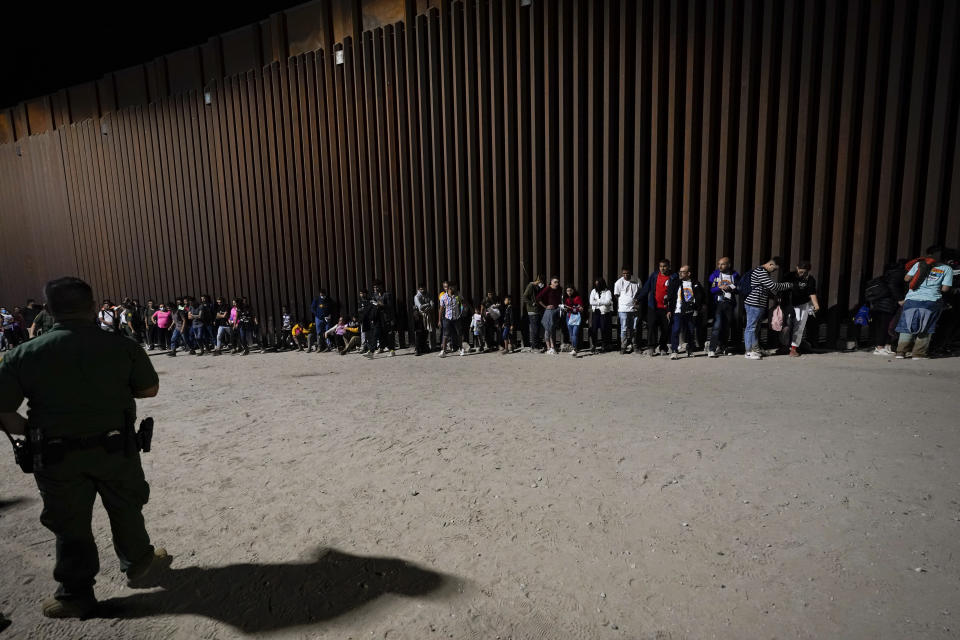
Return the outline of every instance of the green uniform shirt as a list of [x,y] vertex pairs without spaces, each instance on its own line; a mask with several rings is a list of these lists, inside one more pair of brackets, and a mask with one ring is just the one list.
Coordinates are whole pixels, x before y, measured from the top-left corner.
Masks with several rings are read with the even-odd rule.
[[35,324],[39,335],[50,331],[55,323],[53,316],[44,309],[40,311],[34,319],[33,324]]
[[52,330],[13,349],[0,361],[0,413],[17,411],[25,396],[28,400],[28,421],[40,428],[46,437],[93,435],[122,427],[124,423],[124,410],[136,408],[133,393],[158,385],[158,376],[142,347],[130,340],[99,329],[93,321],[68,321],[55,324]]

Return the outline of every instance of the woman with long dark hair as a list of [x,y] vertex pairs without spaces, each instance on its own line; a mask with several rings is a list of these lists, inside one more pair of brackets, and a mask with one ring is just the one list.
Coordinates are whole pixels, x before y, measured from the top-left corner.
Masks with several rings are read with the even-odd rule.
[[608,344],[611,325],[611,316],[613,309],[613,296],[603,277],[594,280],[593,287],[589,297],[589,301],[592,314],[590,327],[591,347],[591,352],[605,351]]
[[563,301],[563,292],[560,286],[560,281],[556,276],[550,279],[550,284],[537,294],[537,301],[543,310],[542,324],[544,329],[546,346],[548,355],[556,355],[558,351],[555,339],[555,330],[561,312],[560,307]]

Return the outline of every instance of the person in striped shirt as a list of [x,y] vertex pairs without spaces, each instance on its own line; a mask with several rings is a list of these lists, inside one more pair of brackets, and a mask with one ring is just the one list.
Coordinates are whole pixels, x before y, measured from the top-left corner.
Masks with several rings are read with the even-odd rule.
[[[753,269],[741,282],[738,288],[743,294],[745,289],[749,290],[744,301],[745,306],[746,326],[744,333],[744,340],[747,359],[757,360],[762,359],[757,333],[758,325],[767,313],[771,294],[778,294],[791,289],[793,285],[789,283],[779,283],[774,281],[770,275],[781,267],[781,258],[775,256],[763,264]],[[749,284],[743,282],[749,277]]]

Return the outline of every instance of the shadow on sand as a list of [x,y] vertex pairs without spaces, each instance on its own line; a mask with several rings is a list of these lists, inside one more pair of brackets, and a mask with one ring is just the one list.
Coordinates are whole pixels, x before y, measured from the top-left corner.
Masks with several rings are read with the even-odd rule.
[[319,549],[315,560],[297,564],[239,564],[209,568],[191,567],[168,570],[158,581],[161,590],[102,601],[94,617],[132,619],[162,614],[180,614],[199,615],[220,621],[246,633],[263,632],[326,621],[358,608],[387,593],[416,597],[442,597],[452,593],[454,578],[395,558],[356,556],[333,549]]
[[13,498],[0,498],[0,511],[15,508],[21,505],[25,505],[33,502],[36,499],[32,497],[15,497]]

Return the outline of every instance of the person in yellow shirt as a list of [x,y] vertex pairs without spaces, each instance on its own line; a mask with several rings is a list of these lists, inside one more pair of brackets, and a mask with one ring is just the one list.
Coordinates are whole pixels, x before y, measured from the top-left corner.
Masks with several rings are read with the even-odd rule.
[[312,350],[311,339],[315,328],[315,324],[305,319],[293,325],[291,329],[291,338],[299,351],[305,351],[307,346]]
[[338,335],[344,344],[343,348],[339,351],[340,355],[344,355],[354,347],[360,343],[360,328],[359,321],[355,313],[343,328],[343,333],[339,335],[340,325],[337,326]]

